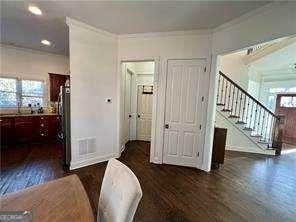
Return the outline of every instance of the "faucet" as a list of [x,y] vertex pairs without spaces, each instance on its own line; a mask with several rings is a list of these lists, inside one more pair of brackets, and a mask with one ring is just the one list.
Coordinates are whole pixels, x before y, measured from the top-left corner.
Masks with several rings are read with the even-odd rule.
[[20,102],[18,102],[17,105],[17,113],[20,114],[21,114],[20,106]]

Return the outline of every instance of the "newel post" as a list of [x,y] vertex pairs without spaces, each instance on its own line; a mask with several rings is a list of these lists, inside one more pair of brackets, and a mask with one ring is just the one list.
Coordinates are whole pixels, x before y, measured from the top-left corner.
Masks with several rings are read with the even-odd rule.
[[276,118],[273,130],[272,145],[273,148],[276,148],[276,155],[280,155],[281,153],[282,147],[282,143],[283,131],[285,123],[285,116],[283,115],[277,115]]

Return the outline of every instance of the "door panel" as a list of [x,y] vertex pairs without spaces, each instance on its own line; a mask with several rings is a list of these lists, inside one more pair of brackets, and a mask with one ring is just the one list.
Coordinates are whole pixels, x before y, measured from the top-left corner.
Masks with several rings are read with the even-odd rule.
[[290,94],[279,94],[277,95],[276,104],[276,112],[275,110],[276,115],[283,115],[285,120],[284,123],[282,140],[284,143],[296,145],[296,98],[296,94]]
[[137,140],[150,141],[151,139],[151,134],[152,114],[152,108],[153,94],[145,94],[143,93],[144,87],[151,88],[151,86],[147,86],[139,85],[138,88],[138,103],[137,107],[138,111],[137,126]]
[[170,131],[169,133],[169,137],[167,137],[168,141],[168,154],[172,156],[176,156],[178,154],[178,150],[177,147],[178,149],[179,139],[179,135],[178,131]]
[[170,100],[170,106],[169,113],[171,122],[179,123],[180,119],[180,108],[179,104],[181,103],[181,86],[180,84],[176,84],[178,83],[182,80],[181,78],[182,76],[178,74],[181,72],[182,72],[182,66],[177,66],[172,68],[172,75],[170,79],[169,77],[169,81],[168,84],[171,84],[173,89],[171,93]]
[[193,150],[194,152],[194,148],[196,144],[195,142],[196,138],[194,137],[196,137],[194,133],[190,132],[184,132],[184,147],[182,155],[188,157],[192,157],[194,155]]
[[165,119],[164,142],[164,150],[163,159],[164,163],[186,166],[198,167],[197,165],[201,159],[199,153],[202,147],[201,133],[202,111],[202,85],[204,81],[204,74],[205,60],[169,60],[168,63],[167,79],[166,98]]

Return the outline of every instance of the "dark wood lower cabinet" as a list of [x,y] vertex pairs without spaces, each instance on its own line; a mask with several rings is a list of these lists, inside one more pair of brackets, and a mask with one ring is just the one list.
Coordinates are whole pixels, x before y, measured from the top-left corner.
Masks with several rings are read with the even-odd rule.
[[27,116],[5,117],[1,117],[1,146],[6,147],[11,145],[40,142],[46,141],[53,140],[57,139],[57,135],[59,130],[59,115],[45,115],[37,116],[31,115],[33,116]]
[[1,147],[5,147],[9,145],[9,144],[12,140],[13,130],[13,118],[2,118],[0,119],[1,141]]
[[213,149],[212,154],[212,168],[218,168],[219,166],[219,164],[223,164],[224,162],[225,153],[226,139],[227,133],[227,129],[221,128],[215,128],[214,133]]
[[33,118],[31,117],[15,117],[14,124],[14,133],[13,138],[15,143],[20,143],[31,142],[33,138],[33,121],[32,123]]
[[60,117],[58,116],[50,116],[49,119],[49,138],[52,139],[57,139],[58,137],[58,133],[61,129],[60,122]]
[[48,140],[49,135],[48,130],[49,132],[49,117],[43,116],[41,117],[34,117],[33,121],[34,129],[34,135],[35,141],[41,141]]

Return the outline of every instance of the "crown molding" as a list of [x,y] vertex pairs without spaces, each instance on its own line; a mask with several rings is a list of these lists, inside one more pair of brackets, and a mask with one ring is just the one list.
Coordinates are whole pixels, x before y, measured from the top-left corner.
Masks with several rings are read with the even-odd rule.
[[157,37],[163,37],[176,36],[195,35],[205,35],[212,34],[212,30],[210,29],[202,29],[198,30],[180,31],[161,32],[156,32],[142,33],[128,34],[124,34],[118,35],[119,37],[119,39],[134,38],[138,38]]
[[54,53],[49,52],[35,49],[27,47],[25,47],[18,45],[14,45],[2,43],[0,43],[0,47],[5,48],[18,50],[26,52],[28,52],[36,54],[40,54],[52,56],[64,57],[68,58],[68,56],[67,55]]
[[83,22],[73,19],[69,17],[66,17],[66,23],[69,27],[74,26],[90,30],[91,31],[95,32],[101,35],[103,35],[107,37],[110,37],[116,39],[118,38],[118,35],[114,34],[104,30],[96,28]]
[[242,15],[242,16],[235,18],[213,29],[213,33],[221,31],[229,28],[233,26],[237,25],[246,20],[255,16],[271,10],[288,3],[287,1],[277,1],[270,3],[257,9],[255,9]]

